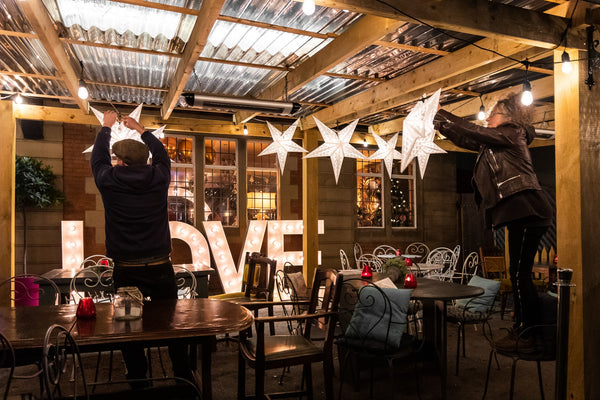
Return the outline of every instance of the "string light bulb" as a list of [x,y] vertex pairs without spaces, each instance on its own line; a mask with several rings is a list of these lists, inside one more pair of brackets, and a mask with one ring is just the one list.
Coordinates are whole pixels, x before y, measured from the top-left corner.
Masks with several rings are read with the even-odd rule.
[[564,50],[561,57],[562,61],[562,72],[566,74],[568,74],[572,71],[573,67],[570,58],[569,54]]
[[521,103],[526,106],[532,105],[533,101],[533,95],[531,89],[531,85],[529,81],[530,80],[526,80],[523,85],[523,90],[521,98]]
[[19,94],[21,93],[17,93],[13,100],[14,100],[15,105],[16,104],[21,104],[23,103],[23,99],[21,95]]
[[247,125],[244,125],[243,128],[243,133],[244,135],[248,135],[248,130]]
[[364,137],[363,142],[363,147],[368,147],[368,143],[366,139],[366,137]]
[[80,61],[81,70],[81,74],[78,86],[78,97],[83,100],[85,100],[89,97],[89,92],[83,79],[84,66],[82,61]]
[[302,9],[304,13],[304,14],[309,16],[313,14],[315,11],[315,4],[314,0],[304,0],[303,2]]
[[481,96],[480,97],[481,105],[479,111],[477,115],[477,119],[481,121],[485,120],[486,115],[485,112],[485,108],[483,104],[483,102]]

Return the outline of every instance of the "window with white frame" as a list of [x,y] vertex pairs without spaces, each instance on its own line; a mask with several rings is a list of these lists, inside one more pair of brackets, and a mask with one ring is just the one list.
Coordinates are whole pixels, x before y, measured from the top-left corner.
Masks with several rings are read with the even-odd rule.
[[238,170],[237,141],[229,139],[220,139],[206,138],[204,144],[204,157],[205,155],[204,176],[205,214],[207,220],[220,220],[224,226],[238,226]]
[[[357,227],[383,227],[382,197],[383,185],[383,166],[380,160],[357,159],[356,163],[357,169]],[[376,150],[364,149],[359,149],[367,157],[371,156]]]
[[392,170],[391,189],[390,187],[391,197],[391,227],[396,228],[408,227],[412,228],[416,227],[416,189],[416,177],[415,173],[414,162],[409,164],[404,173],[401,173],[401,161],[394,161]]
[[278,185],[279,172],[276,161],[276,154],[270,154],[258,157],[258,154],[268,146],[271,142],[265,141],[255,141],[249,140],[247,143],[247,169],[246,173],[247,181],[247,214],[248,220],[276,220],[278,217]]
[[193,138],[171,135],[169,135],[161,140],[167,150],[169,158],[171,162],[171,180],[168,192],[168,212],[169,220],[185,222],[193,225],[195,218],[194,177],[194,145]]

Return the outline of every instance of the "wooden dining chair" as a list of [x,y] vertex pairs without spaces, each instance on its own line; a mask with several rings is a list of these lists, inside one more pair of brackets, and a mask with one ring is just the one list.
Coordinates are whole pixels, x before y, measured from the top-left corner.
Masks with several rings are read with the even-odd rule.
[[[325,393],[325,399],[333,400],[333,357],[332,350],[337,311],[342,277],[337,275],[336,270],[321,270],[317,269],[314,276],[309,305],[306,313],[298,315],[255,318],[255,334],[250,339],[244,331],[240,335],[238,363],[238,399],[247,399],[246,392],[246,366],[255,369],[255,394],[251,398],[264,399],[264,381],[267,370],[297,365],[303,365],[302,384],[299,390],[285,393],[285,397],[299,396],[306,396],[313,399],[312,374],[311,363],[321,362],[323,366]],[[283,322],[291,320],[304,320],[302,335],[289,334],[269,336],[265,334],[264,324],[274,322]],[[316,326],[325,332],[325,341],[316,344],[311,338],[311,329]],[[278,393],[278,398],[284,394]],[[318,297],[321,290],[322,296]]]
[[6,337],[0,332],[0,370],[5,371],[0,376],[2,377],[0,382],[5,381],[4,384],[5,389],[3,396],[3,400],[7,400],[9,395],[15,368],[15,357],[14,350],[12,346]]
[[482,248],[480,246],[480,251],[482,271],[484,278],[496,280],[500,282],[500,288],[498,293],[501,301],[500,306],[500,311],[501,319],[503,319],[506,307],[508,296],[513,293],[512,283],[508,275],[505,258],[504,256],[485,256]]

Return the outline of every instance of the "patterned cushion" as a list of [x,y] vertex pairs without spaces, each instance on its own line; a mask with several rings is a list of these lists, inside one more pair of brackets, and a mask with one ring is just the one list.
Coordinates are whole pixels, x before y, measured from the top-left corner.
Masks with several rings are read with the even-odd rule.
[[464,308],[467,307],[468,311],[475,313],[486,313],[492,306],[501,284],[499,281],[483,278],[476,275],[470,279],[468,286],[476,286],[484,289],[484,293],[481,295],[474,298],[470,298],[460,299],[456,301],[456,306]]

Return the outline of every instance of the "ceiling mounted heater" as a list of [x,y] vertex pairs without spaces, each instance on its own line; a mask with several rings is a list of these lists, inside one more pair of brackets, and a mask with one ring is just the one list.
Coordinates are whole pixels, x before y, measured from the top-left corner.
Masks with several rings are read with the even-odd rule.
[[212,109],[228,111],[235,111],[244,110],[270,114],[291,115],[297,112],[302,106],[298,103],[261,100],[257,99],[235,98],[231,97],[204,95],[188,93],[182,96],[189,107],[208,109]]

